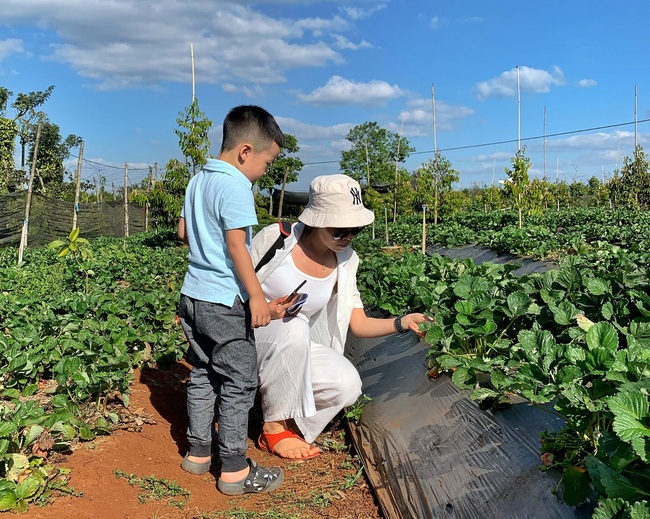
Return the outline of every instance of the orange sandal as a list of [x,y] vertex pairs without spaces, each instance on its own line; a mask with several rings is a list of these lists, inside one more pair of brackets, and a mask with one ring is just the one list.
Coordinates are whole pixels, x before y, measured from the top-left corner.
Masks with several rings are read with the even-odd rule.
[[300,436],[290,430],[284,430],[283,432],[277,433],[261,433],[258,439],[258,445],[260,449],[266,452],[274,454],[284,459],[303,460],[311,459],[317,457],[320,453],[320,452],[297,458],[291,458],[280,456],[274,452],[276,446],[281,440],[289,438],[299,439],[307,445],[310,445]]

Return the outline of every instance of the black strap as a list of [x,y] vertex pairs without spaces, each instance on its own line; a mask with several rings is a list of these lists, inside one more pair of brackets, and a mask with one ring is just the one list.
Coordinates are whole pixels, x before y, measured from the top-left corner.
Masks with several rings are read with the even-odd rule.
[[291,222],[281,221],[278,224],[280,228],[280,234],[278,238],[271,247],[260,260],[255,268],[256,273],[274,257],[275,253],[278,249],[282,248],[285,240],[291,233]]

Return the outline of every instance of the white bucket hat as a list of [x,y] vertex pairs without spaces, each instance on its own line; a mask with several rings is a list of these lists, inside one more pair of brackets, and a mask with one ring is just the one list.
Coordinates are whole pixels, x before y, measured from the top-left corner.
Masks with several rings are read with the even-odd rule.
[[359,183],[349,176],[341,174],[319,176],[313,179],[310,186],[308,203],[304,210],[298,218],[300,222],[312,227],[323,228],[327,227],[338,228],[345,228],[360,227],[368,225],[374,221],[374,213],[364,207],[361,196],[361,189]]

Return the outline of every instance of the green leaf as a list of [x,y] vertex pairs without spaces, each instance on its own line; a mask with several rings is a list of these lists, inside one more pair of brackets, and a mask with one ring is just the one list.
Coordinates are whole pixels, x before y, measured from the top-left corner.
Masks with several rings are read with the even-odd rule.
[[586,340],[587,344],[590,349],[602,348],[611,352],[618,350],[618,334],[614,326],[606,322],[598,322],[587,331]]
[[461,366],[457,367],[452,376],[452,380],[454,384],[458,387],[467,389],[472,387],[476,381],[475,377],[469,373],[467,369]]
[[476,401],[481,402],[488,398],[496,398],[498,395],[498,393],[490,389],[481,387],[473,390],[470,393],[470,398]]
[[529,307],[531,303],[530,297],[526,294],[522,292],[515,292],[507,295],[507,304],[510,311],[512,317],[517,317],[526,314]]
[[79,437],[81,440],[88,441],[95,439],[96,435],[90,428],[87,424],[82,424],[79,428]]
[[563,301],[557,305],[549,305],[549,307],[553,313],[555,322],[561,325],[570,325],[573,321],[576,316],[580,313],[575,306],[571,303],[567,301]]
[[586,281],[585,287],[590,294],[595,295],[603,295],[611,293],[611,287],[610,282],[600,278],[591,278]]
[[29,446],[40,437],[44,430],[44,428],[38,425],[32,425],[25,433],[25,446]]
[[614,431],[622,440],[630,443],[636,452],[643,461],[647,462],[650,455],[650,443],[645,439],[650,437],[650,428],[641,422],[648,418],[649,405],[647,396],[640,392],[634,391],[624,391],[608,399],[608,405],[614,416],[614,421],[612,427]]
[[7,439],[0,439],[0,459],[8,452],[10,444],[10,441]]
[[59,248],[65,245],[65,242],[61,240],[54,240],[48,244],[48,248],[51,249]]
[[12,422],[6,421],[2,421],[4,422],[0,422],[0,438],[10,438],[16,431],[16,425]]
[[43,484],[42,480],[32,475],[31,475],[17,485],[15,490],[15,494],[17,498],[22,500],[26,500],[35,495],[39,489]]
[[632,484],[627,478],[592,455],[589,455],[585,462],[592,480],[597,488],[601,486],[607,497],[614,498],[619,498],[630,501],[643,498],[643,492]]
[[441,327],[436,324],[429,325],[425,328],[426,330],[426,334],[424,340],[429,344],[433,345],[437,343],[443,336],[443,332]]
[[585,469],[581,467],[573,466],[567,469],[564,473],[561,480],[564,487],[564,493],[563,498],[566,503],[571,506],[578,506],[586,500],[589,494],[590,486],[590,482],[589,475]]
[[608,302],[604,303],[601,309],[601,314],[605,320],[611,320],[614,315],[614,309],[612,303],[608,301]]
[[592,519],[613,519],[617,518],[620,511],[624,509],[626,503],[621,499],[606,499],[600,501],[598,508],[594,512]]
[[10,490],[0,491],[0,512],[9,511],[15,509],[17,500],[14,492]]

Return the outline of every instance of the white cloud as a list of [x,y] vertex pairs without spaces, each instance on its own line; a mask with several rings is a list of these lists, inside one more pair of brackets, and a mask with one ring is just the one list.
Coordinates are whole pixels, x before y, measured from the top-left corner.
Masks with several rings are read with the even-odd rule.
[[[545,70],[532,68],[522,65],[519,69],[519,81],[521,92],[526,91],[536,93],[545,93],[549,92],[551,86],[561,86],[566,83],[563,72],[558,66],[554,66],[551,72]],[[517,69],[516,67],[502,73],[498,77],[476,84],[476,88],[478,99],[485,99],[491,97],[508,97],[517,95]]]
[[396,85],[391,85],[384,81],[379,80],[375,80],[365,83],[352,81],[338,76],[332,76],[328,81],[325,86],[320,87],[308,94],[299,94],[298,96],[303,102],[312,104],[335,105],[347,105],[352,104],[367,105],[381,105],[388,101],[404,95],[406,93]]
[[438,16],[435,16],[430,19],[430,26],[435,29],[440,27],[440,20]]
[[[276,120],[284,132],[290,134],[299,136],[300,141],[337,140],[345,139],[345,137],[351,128],[356,125],[349,123],[345,123],[329,126],[314,125],[305,123],[296,119],[278,116]],[[299,142],[301,149],[303,148],[301,143]]]
[[547,139],[547,148],[554,151],[571,150],[604,150],[606,149],[615,150],[619,147],[619,143],[624,144],[634,143],[634,133],[629,131],[616,131],[611,133],[597,132],[598,133],[573,135],[565,138],[553,139]]
[[12,39],[0,40],[0,63],[9,56],[13,54],[21,54],[25,52],[23,41],[19,39],[11,38]]
[[585,88],[597,86],[597,82],[595,80],[591,79],[582,79],[577,82],[578,87],[583,87]]
[[[401,121],[404,120],[404,135],[414,137],[431,136],[433,129],[433,113],[431,100],[421,98],[409,100],[405,108],[399,115],[399,123],[392,123],[388,125],[388,129],[398,133],[401,129]],[[448,104],[443,101],[436,100],[436,130],[450,130],[456,128],[462,119],[468,117],[475,112],[467,107]]]
[[[344,62],[338,50],[321,39],[319,35],[340,34],[350,30],[350,23],[340,16],[325,18],[275,18],[264,14],[245,2],[230,0],[195,2],[188,0],[159,0],[156,4],[134,0],[115,0],[109,3],[98,0],[3,0],[2,15],[3,23],[37,25],[47,35],[57,35],[46,59],[66,63],[83,77],[95,80],[102,90],[137,85],[153,85],[164,81],[189,82],[191,78],[189,45],[193,42],[194,48],[196,81],[206,83],[242,83],[264,84],[285,82],[287,72],[298,67],[320,67]],[[345,46],[346,50],[355,50],[364,46],[364,42]]]
[[335,39],[334,47],[340,50],[357,50],[363,48],[372,48],[373,46],[369,43],[364,40],[357,44],[352,42],[344,36],[338,34],[334,34],[331,36]]
[[367,18],[371,16],[376,12],[387,7],[388,1],[374,0],[373,6],[367,7],[354,7],[348,6],[340,8],[343,13],[349,18],[354,21],[363,19]]

